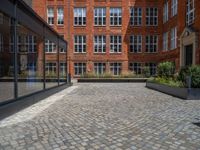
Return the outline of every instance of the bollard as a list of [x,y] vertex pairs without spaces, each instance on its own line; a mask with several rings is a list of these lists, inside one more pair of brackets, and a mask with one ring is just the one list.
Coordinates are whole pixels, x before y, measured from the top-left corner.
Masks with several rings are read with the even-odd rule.
[[187,76],[186,79],[186,84],[189,89],[191,89],[191,83],[192,85],[191,76]]

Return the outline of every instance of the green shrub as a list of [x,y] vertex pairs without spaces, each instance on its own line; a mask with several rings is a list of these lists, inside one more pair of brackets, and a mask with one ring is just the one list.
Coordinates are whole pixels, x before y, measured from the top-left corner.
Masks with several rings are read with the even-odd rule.
[[155,78],[150,78],[149,81],[157,83],[166,85],[174,87],[184,87],[184,83],[180,81],[176,80],[172,78],[168,78],[159,77]]
[[145,77],[149,78],[151,76],[150,72],[150,68],[148,66],[144,66],[146,67],[143,67],[143,73]]
[[86,73],[80,76],[83,78],[97,78],[97,75],[95,73],[91,72],[90,73]]
[[183,82],[186,83],[186,79],[188,75],[189,76],[191,77],[191,84],[192,88],[200,88],[200,66],[194,65],[196,66],[185,67],[187,68],[182,68],[179,73],[178,79]]
[[127,71],[129,72],[124,72],[119,76],[122,78],[134,78],[135,76],[134,72],[133,72]]
[[163,62],[159,64],[157,68],[157,74],[159,77],[163,77],[168,78],[173,76],[175,72],[175,67],[173,62]]

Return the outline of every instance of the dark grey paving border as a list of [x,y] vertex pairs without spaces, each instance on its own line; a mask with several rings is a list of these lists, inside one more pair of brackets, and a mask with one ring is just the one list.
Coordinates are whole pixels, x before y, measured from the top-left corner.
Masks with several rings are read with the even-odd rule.
[[190,100],[200,100],[200,89],[196,89],[192,88],[192,89],[185,88],[171,87],[166,85],[155,83],[150,82],[146,82],[146,87],[151,89],[159,91],[164,93],[167,94],[183,99]]
[[25,97],[20,98],[16,100],[8,101],[10,102],[0,104],[0,120],[9,116],[15,113],[32,105],[58,92],[71,86],[73,84],[65,84],[63,85],[58,86],[60,87],[55,87],[39,92],[36,93]]
[[78,81],[76,82],[94,82],[98,83],[99,81],[99,83],[108,82],[106,83],[113,82],[117,82],[115,83],[124,82],[134,82],[139,83],[139,82],[143,83],[147,81],[147,78],[80,78],[76,80]]

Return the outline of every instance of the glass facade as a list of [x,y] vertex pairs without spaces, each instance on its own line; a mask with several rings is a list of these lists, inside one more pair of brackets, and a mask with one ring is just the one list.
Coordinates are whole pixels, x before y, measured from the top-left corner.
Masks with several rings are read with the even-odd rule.
[[[18,10],[12,13],[9,13],[10,9],[4,12],[2,7],[0,5],[0,13],[1,17],[0,28],[0,104],[20,98],[43,90],[61,85],[67,83],[67,62],[66,43],[59,35],[32,12],[31,13],[31,8],[24,8],[22,12],[22,7],[28,7],[23,5],[19,0],[15,6],[11,1],[7,1],[7,2],[3,0],[8,6]],[[47,48],[53,48],[53,52],[49,53],[47,52]],[[26,17],[30,17],[32,22],[29,23]],[[47,41],[52,41],[48,43],[50,43],[51,45],[46,46]],[[30,11],[29,13],[25,13],[24,11]],[[43,32],[39,32],[41,28]],[[33,28],[38,27],[38,30]],[[62,53],[64,49],[65,53]],[[18,14],[14,14],[17,12]],[[53,47],[52,43],[54,43]]]

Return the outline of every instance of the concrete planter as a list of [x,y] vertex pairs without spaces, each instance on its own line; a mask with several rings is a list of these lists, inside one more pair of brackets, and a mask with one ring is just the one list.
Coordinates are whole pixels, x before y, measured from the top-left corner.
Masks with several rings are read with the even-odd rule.
[[146,87],[152,89],[165,93],[170,95],[184,99],[191,100],[200,100],[200,90],[198,87],[197,89],[193,88],[189,89],[190,88],[183,88],[173,87],[157,83],[150,82],[146,82]]
[[95,83],[100,82],[106,82],[104,83],[108,82],[106,83],[113,82],[117,82],[115,83],[119,82],[117,83],[122,82],[138,82],[136,83],[140,82],[143,83],[147,81],[147,78],[81,78],[77,79],[77,82],[97,82]]

